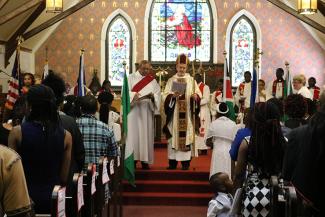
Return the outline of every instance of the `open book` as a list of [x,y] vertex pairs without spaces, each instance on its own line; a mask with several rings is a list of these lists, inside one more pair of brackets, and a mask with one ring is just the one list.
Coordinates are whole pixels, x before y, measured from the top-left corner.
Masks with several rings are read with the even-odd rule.
[[187,83],[180,82],[174,81],[173,81],[171,90],[173,91],[171,92],[177,92],[181,94],[181,95],[185,94]]

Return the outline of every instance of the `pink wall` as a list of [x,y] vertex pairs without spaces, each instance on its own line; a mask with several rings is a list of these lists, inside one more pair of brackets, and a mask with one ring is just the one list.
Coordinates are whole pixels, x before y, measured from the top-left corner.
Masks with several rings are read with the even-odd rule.
[[[217,9],[218,27],[218,46],[217,55],[218,63],[223,63],[223,57],[222,53],[225,48],[225,39],[227,26],[232,17],[241,9],[245,9],[254,15],[258,21],[261,28],[262,36],[262,49],[264,53],[262,57],[262,78],[268,81],[273,80],[275,68],[284,67],[284,61],[290,62],[290,71],[294,74],[304,73],[306,77],[315,76],[319,85],[324,84],[325,80],[325,52],[298,20],[265,0],[215,0],[215,2],[211,1],[211,4],[215,4]],[[86,49],[85,57],[86,73],[87,82],[90,78],[91,72],[94,68],[100,70],[100,36],[103,22],[115,9],[120,8],[126,12],[133,20],[137,29],[137,60],[141,60],[144,55],[144,17],[146,1],[129,1],[127,6],[123,0],[109,1],[104,0],[100,1],[96,1],[64,20],[56,30],[45,42],[36,53],[36,73],[41,73],[44,64],[45,48],[48,45],[49,53],[49,64],[54,70],[67,73],[67,79],[71,81],[76,81],[78,68],[79,54],[79,50],[81,47]]]

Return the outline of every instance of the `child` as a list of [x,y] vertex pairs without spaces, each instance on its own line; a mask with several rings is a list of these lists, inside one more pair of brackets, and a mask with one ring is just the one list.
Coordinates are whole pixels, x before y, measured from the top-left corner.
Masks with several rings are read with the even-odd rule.
[[215,173],[217,174],[212,175],[209,181],[214,193],[215,193],[215,197],[211,200],[210,199],[207,215],[207,217],[224,217],[229,216],[230,211],[232,206],[233,200],[232,196],[231,196],[230,192],[232,192],[233,187],[233,183],[230,179],[227,173],[221,172]]

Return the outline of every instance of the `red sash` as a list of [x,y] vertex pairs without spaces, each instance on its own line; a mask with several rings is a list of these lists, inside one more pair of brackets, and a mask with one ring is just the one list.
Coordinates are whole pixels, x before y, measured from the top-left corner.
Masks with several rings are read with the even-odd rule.
[[284,82],[285,84],[284,80],[280,81],[276,80],[273,81],[272,92],[272,94],[275,98],[276,94],[276,91],[277,83],[280,83],[281,81],[282,85],[282,98],[284,95]]
[[218,90],[216,90],[215,93],[215,100],[218,105],[220,103],[217,98],[219,95],[222,95],[222,91]]
[[132,91],[133,92],[139,92],[141,90],[155,78],[152,75],[148,74],[136,84],[133,86]]
[[203,92],[205,84],[202,82],[201,82],[199,86],[200,91],[203,97]]
[[240,97],[241,95],[242,97],[244,93],[245,83],[243,82],[244,83],[240,83],[239,88]]
[[313,100],[319,100],[320,90],[320,88],[316,86],[315,85],[313,92]]

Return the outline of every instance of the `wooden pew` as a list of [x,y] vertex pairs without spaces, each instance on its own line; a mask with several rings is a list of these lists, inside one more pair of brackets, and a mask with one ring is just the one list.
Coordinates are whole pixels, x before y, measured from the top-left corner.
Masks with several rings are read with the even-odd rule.
[[276,176],[271,176],[270,181],[270,216],[273,217],[278,217],[278,208],[279,204],[278,202],[279,188],[278,177]]
[[296,217],[298,213],[297,214],[298,207],[297,202],[298,204],[297,195],[295,189],[293,186],[286,186],[285,189],[285,217]]
[[108,162],[107,157],[100,157],[99,161],[98,176],[96,183],[95,212],[97,215],[97,217],[108,216],[108,210],[107,205],[109,201],[109,176],[108,172],[107,167]]
[[62,187],[58,185],[55,185],[53,191],[52,190],[51,203],[51,213],[47,214],[35,214],[36,217],[52,217],[65,216],[65,187]]
[[83,174],[75,173],[73,177],[73,179],[72,186],[70,186],[72,190],[70,196],[66,197],[66,216],[69,217],[81,217],[82,209],[84,205],[84,201],[83,182]]
[[96,191],[96,175],[97,177],[96,168],[96,164],[92,163],[89,163],[87,169],[87,173],[84,177],[84,200],[85,204],[84,208],[82,212],[82,217],[93,217],[95,214],[95,208],[94,204]]

